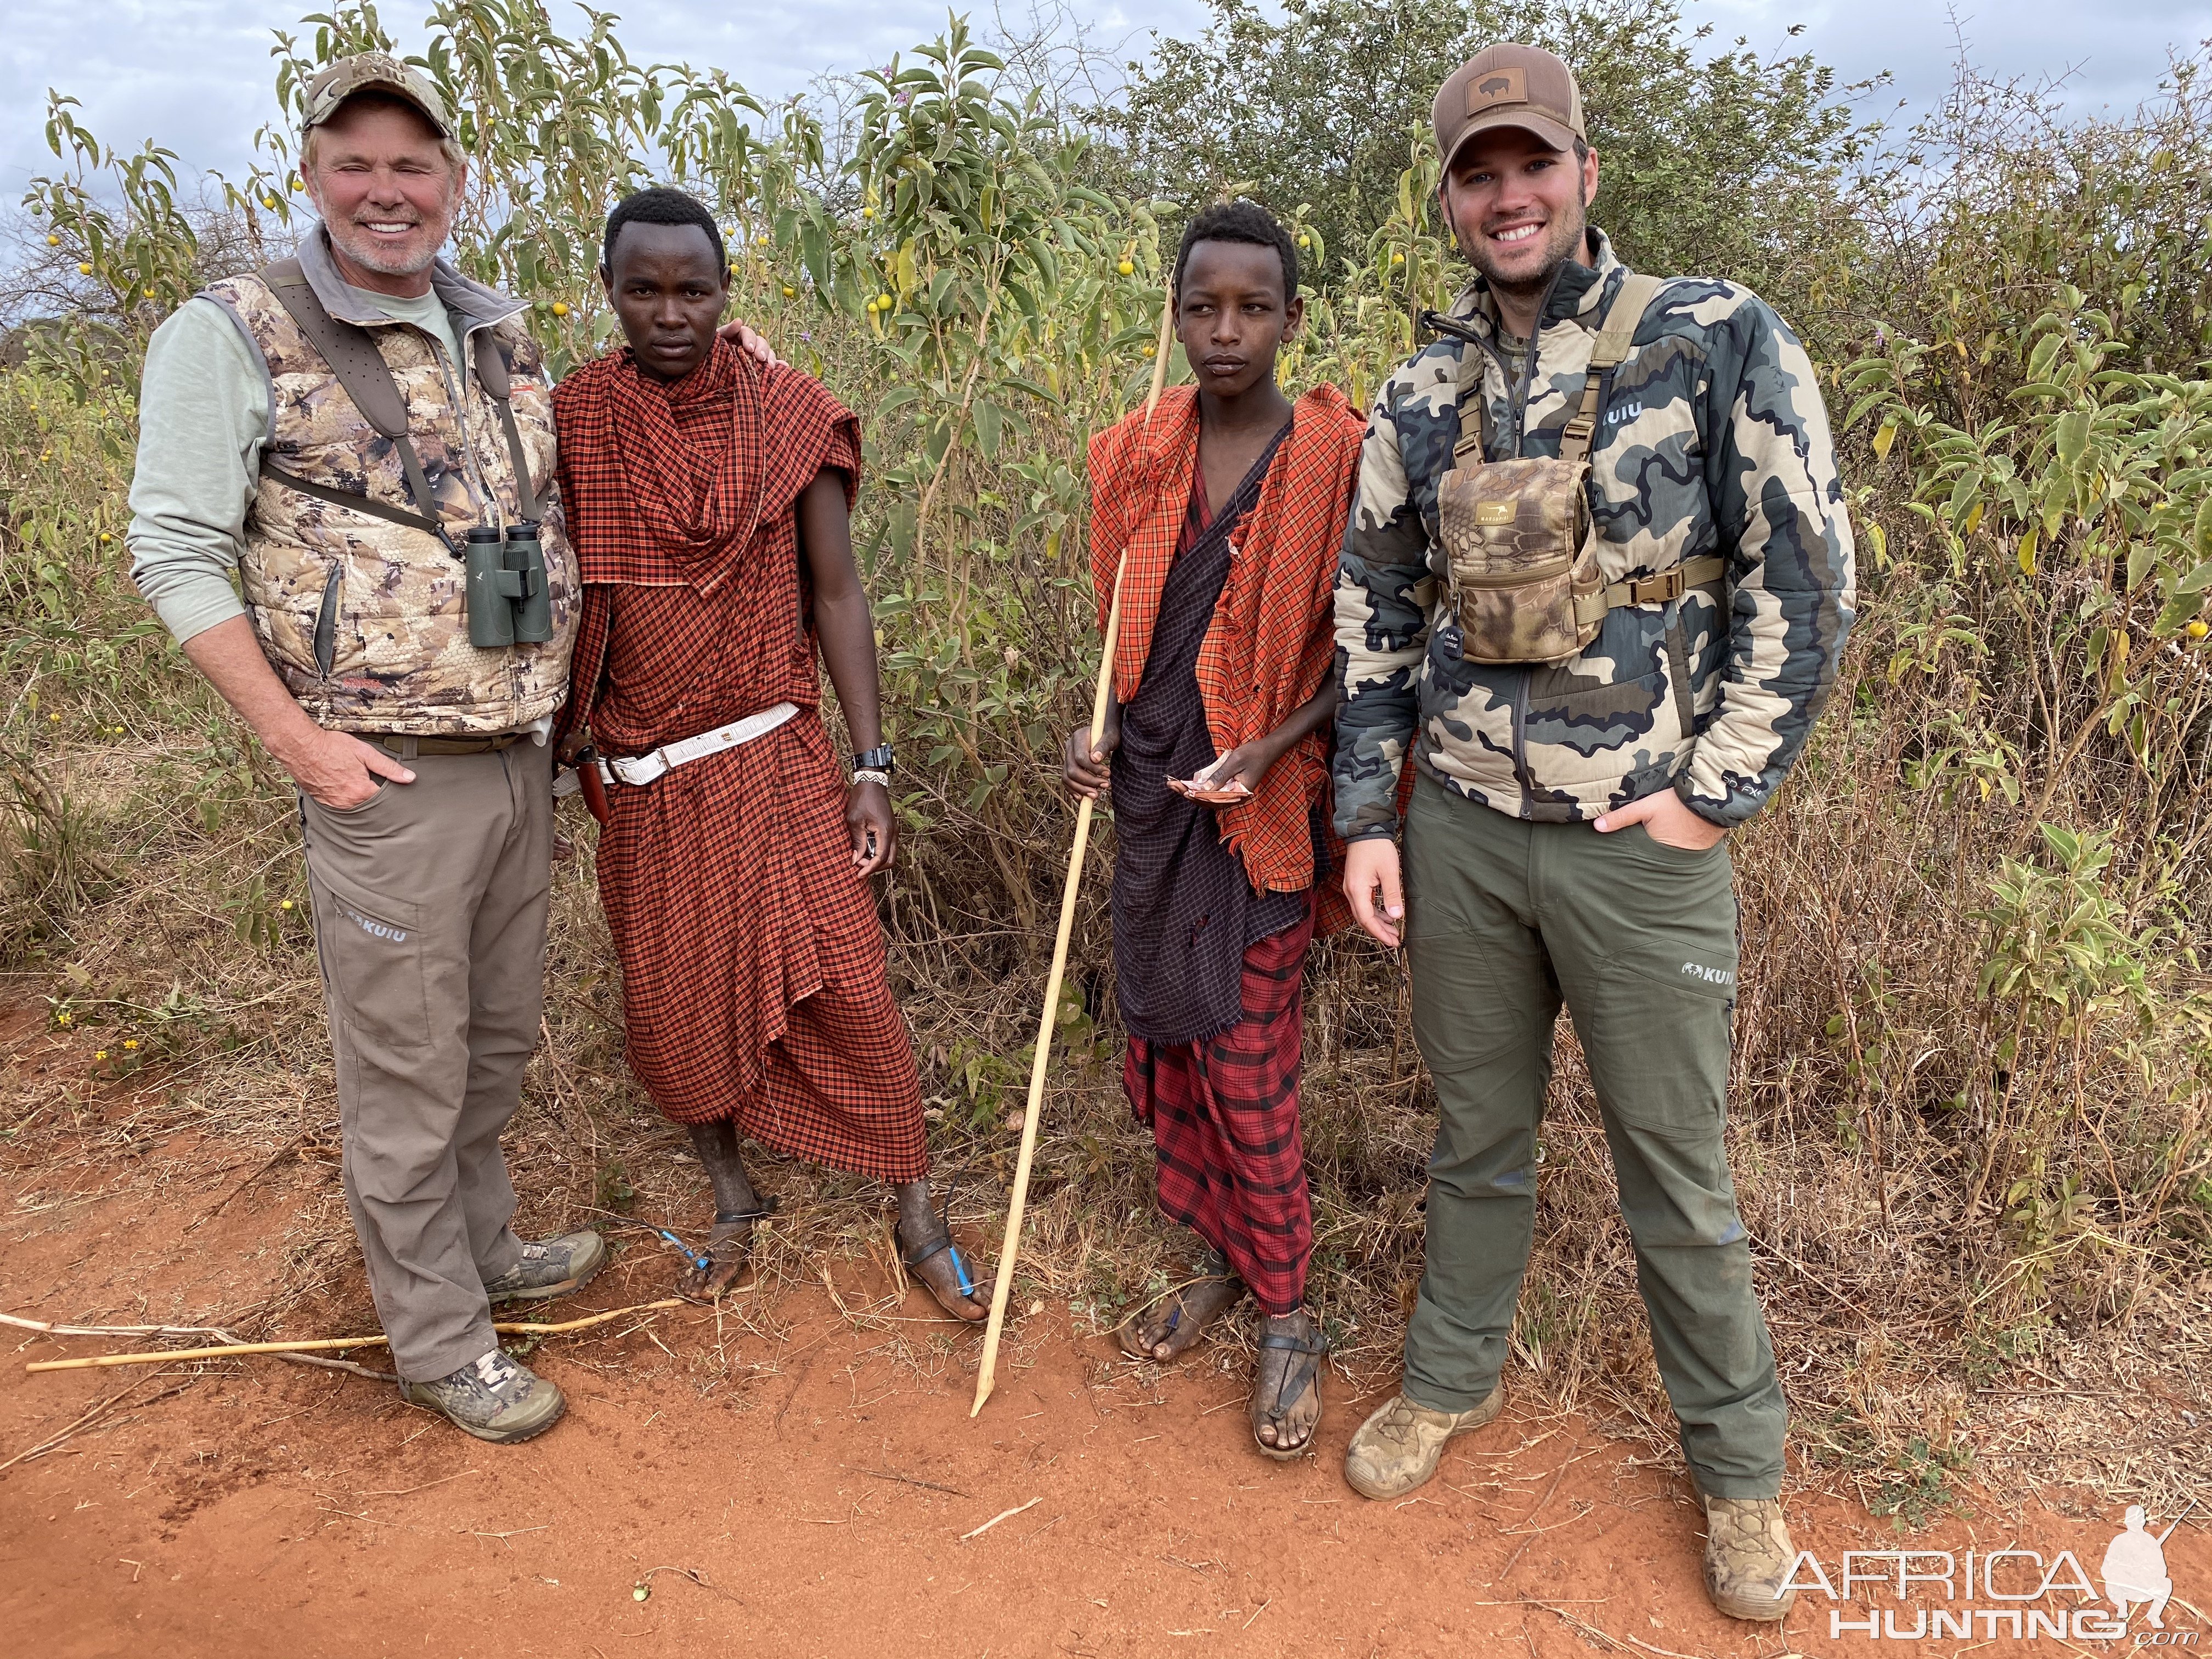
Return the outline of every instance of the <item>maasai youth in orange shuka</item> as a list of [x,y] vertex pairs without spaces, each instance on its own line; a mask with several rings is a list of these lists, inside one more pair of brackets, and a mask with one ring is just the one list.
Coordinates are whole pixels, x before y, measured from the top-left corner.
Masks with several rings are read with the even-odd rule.
[[1165,787],[1233,748],[1273,732],[1321,688],[1334,665],[1332,598],[1339,550],[1357,476],[1364,427],[1339,392],[1324,386],[1298,401],[1288,428],[1216,514],[1210,514],[1198,464],[1199,416],[1194,388],[1169,391],[1150,418],[1133,414],[1091,443],[1092,550],[1102,630],[1126,547],[1115,681],[1122,736],[1112,762],[1117,847],[1113,907],[1118,1002],[1131,1035],[1123,1080],[1134,1108],[1156,1134],[1160,1207],[1223,1252],[1267,1314],[1287,1316],[1303,1302],[1312,1231],[1298,1122],[1303,963],[1320,899],[1339,915],[1320,806],[1328,781],[1326,732],[1310,735],[1274,763],[1251,800],[1219,809],[1193,805]]
[[763,368],[719,341],[700,368],[671,384],[640,374],[627,350],[586,364],[555,388],[562,500],[586,587],[564,732],[589,726],[601,755],[633,757],[787,702],[801,712],[765,736],[675,769],[647,786],[613,785],[597,855],[600,892],[623,969],[628,1059],[659,1108],[678,1123],[735,1121],[744,1133],[786,1152],[902,1183],[923,1177],[927,1166],[919,1085],[908,1033],[889,991],[882,935],[868,888],[853,869],[843,776],[818,719],[819,683],[797,525],[797,498],[824,468],[842,473],[850,503],[860,471],[858,422],[818,382],[785,366]]

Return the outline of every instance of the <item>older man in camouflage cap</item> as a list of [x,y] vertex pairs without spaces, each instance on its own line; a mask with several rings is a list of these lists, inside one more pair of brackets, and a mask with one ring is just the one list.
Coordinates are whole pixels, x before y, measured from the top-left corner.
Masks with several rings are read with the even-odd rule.
[[[499,1148],[539,1025],[552,828],[549,721],[565,693],[578,586],[555,494],[555,443],[546,377],[516,301],[466,279],[441,259],[465,174],[444,103],[423,76],[384,54],[341,60],[308,87],[300,176],[320,219],[289,261],[214,284],[156,331],[146,362],[131,538],[137,581],[191,658],[296,781],[335,1054],[346,1194],[404,1390],[482,1439],[514,1442],[544,1431],[562,1413],[561,1391],[500,1352],[489,1304],[556,1295],[582,1283],[607,1257],[596,1232],[526,1243],[507,1225],[516,1203]],[[470,537],[514,550],[534,525],[544,574],[516,580],[544,603],[530,641],[492,647],[471,641],[470,608],[507,604],[506,595],[464,596]]]
[[[1584,1049],[1632,1241],[1656,1359],[1708,1516],[1705,1579],[1716,1607],[1739,1619],[1780,1620],[1793,1552],[1779,1506],[1785,1411],[1723,1142],[1738,956],[1728,833],[1758,811],[1785,777],[1832,686],[1853,611],[1852,545],[1826,413],[1803,348],[1758,297],[1727,282],[1637,276],[1586,217],[1599,178],[1572,73],[1547,52],[1502,44],[1455,72],[1435,100],[1443,213],[1479,274],[1436,325],[1443,337],[1391,376],[1375,403],[1338,585],[1337,825],[1349,842],[1345,890],[1370,934],[1410,954],[1413,1033],[1435,1081],[1441,1122],[1430,1170],[1425,1269],[1407,1336],[1403,1390],[1355,1434],[1346,1474],[1364,1496],[1399,1498],[1433,1475],[1448,1439],[1492,1420],[1534,1218],[1536,1143],[1562,1001]],[[1400,859],[1400,772],[1410,750],[1413,775]]]

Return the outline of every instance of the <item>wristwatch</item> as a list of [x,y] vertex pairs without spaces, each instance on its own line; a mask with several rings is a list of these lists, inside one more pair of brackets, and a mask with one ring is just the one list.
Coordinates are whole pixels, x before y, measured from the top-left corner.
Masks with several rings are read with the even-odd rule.
[[886,741],[868,750],[854,755],[851,766],[856,775],[863,771],[879,772],[887,775],[895,770],[893,747]]

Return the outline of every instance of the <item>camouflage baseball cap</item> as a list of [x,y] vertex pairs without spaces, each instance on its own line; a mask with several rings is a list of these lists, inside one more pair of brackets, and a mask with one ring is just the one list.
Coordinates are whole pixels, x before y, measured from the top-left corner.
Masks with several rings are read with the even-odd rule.
[[401,100],[422,113],[442,140],[452,137],[452,124],[442,100],[426,76],[388,54],[366,52],[339,59],[317,76],[307,87],[302,133],[326,122],[346,100],[360,94],[374,92]]
[[1530,132],[1555,150],[1569,150],[1577,138],[1587,140],[1579,90],[1572,72],[1562,59],[1540,48],[1503,42],[1486,49],[1449,76],[1436,96],[1431,115],[1440,155],[1447,173],[1461,148],[1477,133],[1501,127],[1516,127]]

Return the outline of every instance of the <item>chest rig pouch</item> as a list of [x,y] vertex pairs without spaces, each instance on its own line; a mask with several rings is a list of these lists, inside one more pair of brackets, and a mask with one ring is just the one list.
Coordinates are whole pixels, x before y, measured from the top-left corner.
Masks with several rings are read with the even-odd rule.
[[1579,405],[1564,429],[1558,457],[1485,460],[1481,350],[1473,346],[1463,351],[1458,397],[1462,434],[1454,448],[1454,464],[1438,485],[1437,511],[1448,589],[1466,660],[1484,665],[1555,665],[1573,659],[1596,638],[1607,611],[1616,605],[1661,602],[1686,592],[1684,570],[1607,586],[1601,573],[1589,499],[1589,459],[1604,375],[1625,359],[1647,306],[1665,284],[1660,277],[1627,274],[1601,318]]

